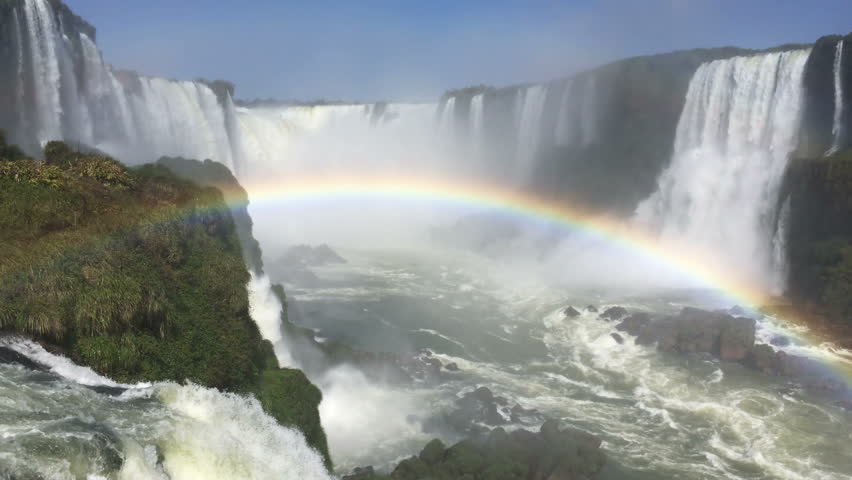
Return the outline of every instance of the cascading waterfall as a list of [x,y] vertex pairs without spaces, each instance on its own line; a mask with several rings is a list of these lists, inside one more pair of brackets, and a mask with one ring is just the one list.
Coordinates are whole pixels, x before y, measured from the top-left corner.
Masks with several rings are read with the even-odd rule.
[[442,110],[440,108],[438,123],[439,129],[442,139],[446,140],[449,139],[453,139],[455,135],[455,107],[456,97],[450,97],[444,102]]
[[470,122],[468,134],[469,136],[469,142],[472,146],[472,150],[475,156],[479,156],[482,150],[483,134],[484,97],[484,94],[477,94],[471,99],[469,116]]
[[[231,137],[233,122],[233,106],[227,93],[221,99],[208,85],[198,82],[181,82],[141,77],[131,73],[119,74],[106,64],[91,38],[84,32],[60,21],[48,0],[25,0],[22,16],[15,9],[12,16],[14,41],[18,44],[18,63],[14,81],[21,112],[16,125],[8,126],[14,142],[35,149],[49,141],[59,139],[100,149],[129,163],[151,162],[164,155],[204,159],[209,158],[234,168],[235,140]],[[25,117],[27,105],[32,105],[32,115]]]
[[639,205],[636,216],[639,223],[659,231],[662,239],[700,252],[756,282],[762,282],[775,293],[783,288],[783,266],[773,253],[773,236],[777,232],[775,218],[781,181],[790,153],[795,149],[802,99],[802,77],[809,50],[800,50],[718,60],[701,65],[692,78],[677,129],[673,157],[670,167],[660,176],[658,191]]
[[526,179],[532,170],[541,137],[541,127],[542,114],[547,91],[544,86],[536,85],[526,89],[518,95],[523,95],[518,113],[518,133],[516,165],[517,179]]
[[61,79],[56,50],[57,46],[57,31],[50,7],[44,0],[25,0],[24,16],[26,23],[26,30],[29,34],[30,55],[33,72],[37,126],[36,133],[39,139],[54,139],[63,138],[60,124],[63,114],[60,96]]
[[556,122],[554,136],[556,144],[564,146],[586,147],[597,140],[598,114],[598,99],[597,84],[594,74],[590,74],[583,79],[570,79],[565,83],[560,100],[560,107]]
[[834,91],[834,109],[832,129],[833,140],[832,145],[827,153],[832,154],[838,151],[840,146],[842,131],[842,121],[844,96],[842,80],[842,59],[844,43],[842,39],[837,43],[833,67]]

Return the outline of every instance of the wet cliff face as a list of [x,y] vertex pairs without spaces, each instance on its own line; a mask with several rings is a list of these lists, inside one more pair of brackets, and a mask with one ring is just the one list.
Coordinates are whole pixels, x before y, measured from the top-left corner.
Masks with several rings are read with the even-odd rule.
[[[846,147],[852,139],[849,134],[850,107],[852,107],[852,34],[845,36],[833,35],[820,38],[814,45],[806,67],[804,82],[805,94],[805,110],[803,114],[798,154],[799,158],[818,158],[834,147],[839,151]],[[838,44],[842,41],[846,47],[838,54]],[[836,112],[838,106],[842,107],[840,113]],[[835,135],[838,139],[835,145]]]
[[852,325],[852,220],[852,151],[847,150],[833,156],[797,161],[788,171],[787,181],[790,203],[790,223],[787,243],[789,264],[788,294],[794,301],[826,314],[834,321]]

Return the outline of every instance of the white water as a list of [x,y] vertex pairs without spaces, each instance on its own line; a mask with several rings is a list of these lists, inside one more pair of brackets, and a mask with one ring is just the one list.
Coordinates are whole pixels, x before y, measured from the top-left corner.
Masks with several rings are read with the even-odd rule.
[[685,105],[678,124],[672,162],[660,178],[657,192],[639,205],[636,216],[638,222],[659,232],[662,240],[696,251],[745,278],[776,292],[783,288],[783,266],[774,257],[772,245],[780,184],[790,153],[795,149],[802,99],[802,75],[809,51],[795,51],[719,60],[701,65],[690,82]]
[[833,140],[832,146],[827,153],[830,154],[837,152],[840,146],[842,131],[843,107],[844,97],[842,77],[842,61],[844,42],[842,39],[837,44],[833,66],[834,92],[834,109],[832,130]]
[[3,399],[4,414],[0,418],[0,478],[116,478],[122,480],[154,479],[191,480],[207,478],[276,479],[286,478],[329,479],[319,454],[307,446],[301,432],[281,426],[264,412],[256,400],[190,384],[159,383],[152,385],[135,385],[117,396],[97,393],[83,385],[122,386],[60,356],[50,354],[31,342],[5,338],[1,345],[11,348],[48,367],[55,375],[33,371],[14,365],[0,365],[0,395]]
[[250,280],[247,286],[249,295],[250,315],[257,325],[261,334],[262,338],[271,342],[280,367],[297,367],[298,365],[291,355],[289,346],[283,336],[281,318],[283,307],[280,301],[272,292],[270,279],[265,275],[250,271]]

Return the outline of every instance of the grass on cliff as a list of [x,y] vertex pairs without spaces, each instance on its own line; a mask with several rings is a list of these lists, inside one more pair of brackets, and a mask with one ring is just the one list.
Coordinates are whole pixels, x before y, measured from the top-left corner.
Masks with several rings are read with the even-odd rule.
[[253,354],[262,339],[248,313],[247,274],[241,255],[239,242],[219,191],[180,180],[163,167],[147,166],[131,170],[105,155],[72,153],[63,143],[51,142],[45,147],[45,163],[21,157],[0,161],[0,299],[0,329],[33,336],[65,350],[71,357],[119,380],[187,379],[209,386],[238,389],[256,378],[264,366]]
[[[0,134],[0,332],[26,335],[113,379],[126,382],[169,380],[188,381],[211,387],[257,396],[266,411],[282,424],[299,429],[332,466],[317,408],[322,396],[300,371],[279,369],[270,343],[263,339],[250,315],[246,285],[250,277],[243,259],[239,230],[221,190],[182,179],[161,163],[130,169],[104,154],[75,152],[59,141],[46,145],[44,163],[26,157],[18,148],[7,145]],[[211,184],[227,187],[230,195],[246,194],[227,169],[211,162],[180,160],[171,163]],[[242,208],[241,233],[251,239],[251,222]],[[261,256],[255,241],[251,255]]]

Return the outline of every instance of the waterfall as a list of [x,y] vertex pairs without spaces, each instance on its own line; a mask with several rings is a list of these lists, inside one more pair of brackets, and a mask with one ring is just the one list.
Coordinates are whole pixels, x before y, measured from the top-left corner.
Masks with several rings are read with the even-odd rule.
[[[63,138],[60,124],[63,114],[60,98],[60,85],[61,79],[56,50],[57,38],[57,31],[51,9],[45,0],[26,0],[24,6],[24,15],[29,36],[30,56],[32,64],[32,73],[34,84],[37,126],[36,132],[40,140]],[[23,77],[18,80],[23,81]]]
[[657,230],[663,240],[707,254],[709,259],[764,285],[775,293],[783,288],[783,263],[773,251],[779,188],[790,153],[795,149],[802,99],[802,75],[809,51],[803,50],[733,58],[701,64],[689,84],[685,105],[678,124],[672,162],[658,180],[658,191],[639,205],[636,216],[640,224]]
[[586,147],[595,142],[598,135],[598,99],[597,82],[594,74],[590,74],[582,78],[569,79],[564,86],[561,97],[559,110],[554,131],[556,144],[564,146]]
[[65,14],[54,9],[48,0],[23,0],[23,15],[12,9],[11,41],[15,42],[17,50],[14,83],[19,113],[14,125],[0,125],[11,133],[11,140],[33,152],[50,140],[63,140],[100,149],[130,164],[150,162],[164,155],[216,160],[234,169],[238,142],[232,137],[235,123],[233,106],[229,95],[219,96],[206,84],[199,82],[182,82],[143,77],[127,72],[118,73],[105,63],[93,40]]
[[533,166],[542,132],[540,127],[546,94],[546,89],[541,84],[524,89],[518,124],[518,133],[516,167],[519,172],[519,178],[527,178]]
[[832,129],[833,142],[827,154],[832,154],[836,152],[840,149],[840,145],[842,132],[843,98],[844,95],[842,81],[842,60],[844,41],[841,39],[837,44],[833,66],[834,92],[834,109]]
[[468,132],[469,138],[469,142],[472,146],[472,152],[478,157],[482,149],[483,135],[484,94],[476,94],[471,100],[470,105],[470,112],[469,117],[470,123]]
[[439,112],[438,126],[439,132],[443,140],[451,142],[455,137],[455,107],[456,97],[449,97],[445,102]]

